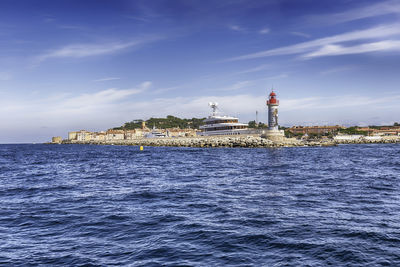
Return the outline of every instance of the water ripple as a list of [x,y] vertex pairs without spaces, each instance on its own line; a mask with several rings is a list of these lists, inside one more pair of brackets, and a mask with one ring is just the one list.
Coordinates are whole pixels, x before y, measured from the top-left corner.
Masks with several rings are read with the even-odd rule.
[[400,266],[400,148],[397,144],[382,145],[345,145],[337,147],[264,149],[198,148],[146,148],[141,152],[137,147],[74,145],[0,145],[0,265],[63,265],[71,266],[125,265],[146,266],[324,266]]

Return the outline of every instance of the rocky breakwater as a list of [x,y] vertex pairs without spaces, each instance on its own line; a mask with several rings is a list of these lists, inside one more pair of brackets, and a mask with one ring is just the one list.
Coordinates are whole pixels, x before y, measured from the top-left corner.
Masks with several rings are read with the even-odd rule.
[[148,138],[129,140],[96,141],[64,141],[64,143],[85,144],[112,145],[122,145],[145,146],[161,146],[184,147],[242,147],[253,148],[286,147],[309,146],[332,146],[337,144],[333,140],[315,141],[305,141],[293,139],[286,139],[279,141],[274,141],[256,136],[220,136],[216,137],[197,137],[187,138],[189,137],[181,138]]
[[340,144],[383,144],[396,143],[400,143],[400,136],[377,136],[372,137],[364,136],[366,137],[362,137],[354,139],[334,139],[335,143]]

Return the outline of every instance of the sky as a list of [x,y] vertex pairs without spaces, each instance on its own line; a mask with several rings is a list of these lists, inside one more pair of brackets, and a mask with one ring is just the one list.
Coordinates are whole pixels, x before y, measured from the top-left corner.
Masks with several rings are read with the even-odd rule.
[[68,132],[82,129],[98,131],[120,126],[129,121],[171,115],[183,118],[205,117],[210,114],[209,102],[218,102],[221,114],[237,116],[242,123],[254,120],[258,111],[258,121],[267,122],[266,98],[273,87],[280,101],[279,122],[282,126],[305,125],[386,125],[400,122],[400,0],[367,1],[343,0],[330,1],[312,0],[271,0],[267,1],[221,0],[113,0],[46,1],[2,0],[0,4],[0,143],[24,143],[49,141],[52,136],[67,137]]

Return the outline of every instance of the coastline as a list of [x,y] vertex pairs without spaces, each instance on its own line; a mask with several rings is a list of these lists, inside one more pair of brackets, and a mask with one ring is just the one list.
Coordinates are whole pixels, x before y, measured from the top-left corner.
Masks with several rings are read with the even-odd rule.
[[147,138],[127,140],[93,141],[88,141],[64,140],[61,144],[80,144],[103,145],[120,145],[143,146],[151,146],[188,147],[236,147],[259,148],[293,147],[335,146],[341,144],[359,144],[400,143],[400,137],[382,137],[382,139],[376,140],[359,139],[355,140],[337,140],[331,139],[309,140],[300,140],[292,138],[285,138],[279,141],[274,141],[256,136],[213,136],[211,137],[190,137],[168,138]]

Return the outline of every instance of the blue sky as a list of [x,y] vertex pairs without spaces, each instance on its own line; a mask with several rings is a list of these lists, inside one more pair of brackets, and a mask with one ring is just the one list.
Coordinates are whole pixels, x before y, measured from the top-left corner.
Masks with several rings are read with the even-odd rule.
[[285,126],[342,124],[347,125],[391,124],[400,120],[400,1],[356,1],[348,0],[326,1],[298,0],[248,1],[235,0],[229,1],[127,1],[85,1],[14,1],[2,0],[0,4],[0,143],[19,142],[42,142],[59,135],[66,137],[68,131],[83,129],[96,131],[118,126],[133,119],[172,115],[183,117],[206,117],[210,112],[207,102],[219,101],[221,113],[238,116],[243,123],[255,119],[255,111],[259,110],[259,120],[267,120],[266,96],[273,85],[280,101],[280,124]]

